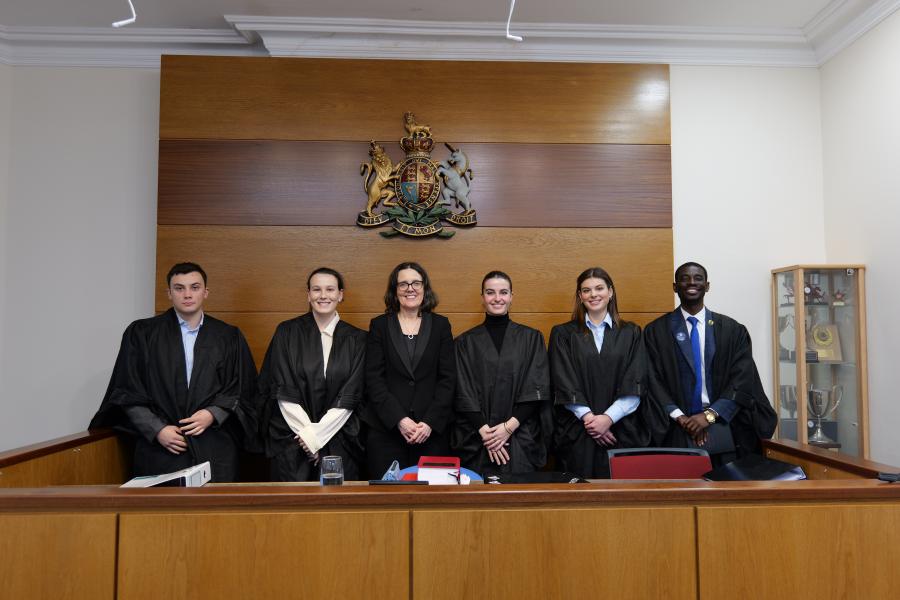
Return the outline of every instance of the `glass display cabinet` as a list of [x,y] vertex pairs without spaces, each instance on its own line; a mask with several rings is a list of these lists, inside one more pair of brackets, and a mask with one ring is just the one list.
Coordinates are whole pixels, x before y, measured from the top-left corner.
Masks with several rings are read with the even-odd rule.
[[861,265],[799,265],[772,270],[774,393],[774,401],[779,420],[776,436],[863,458],[869,458],[866,347],[865,268]]

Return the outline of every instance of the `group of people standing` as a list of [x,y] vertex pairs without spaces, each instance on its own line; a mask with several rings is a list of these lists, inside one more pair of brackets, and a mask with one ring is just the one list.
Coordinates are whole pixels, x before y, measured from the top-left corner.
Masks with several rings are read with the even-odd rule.
[[113,426],[135,435],[135,475],[159,474],[210,460],[214,481],[230,481],[236,478],[238,447],[266,451],[273,481],[315,480],[322,455],[342,456],[345,479],[380,478],[395,459],[403,467],[416,464],[421,456],[460,456],[463,465],[481,474],[517,474],[541,470],[554,455],[553,469],[589,478],[609,477],[608,449],[655,446],[708,448],[716,464],[759,450],[761,438],[771,437],[776,418],[764,392],[753,360],[748,331],[733,319],[705,309],[704,298],[709,286],[706,270],[695,262],[678,267],[673,285],[682,305],[642,329],[620,317],[614,280],[602,267],[587,268],[576,280],[572,320],[552,328],[548,350],[541,332],[509,319],[514,290],[511,276],[499,270],[487,273],[480,284],[485,321],[453,339],[449,320],[435,311],[439,301],[425,268],[413,261],[397,265],[387,279],[384,314],[373,318],[366,332],[342,320],[338,311],[345,289],[343,275],[330,268],[315,269],[306,280],[310,312],[278,325],[258,376],[240,330],[203,313],[207,279],[204,270],[192,262],[175,265],[166,277],[173,308],[159,316],[134,322],[126,330],[108,391],[90,427]]

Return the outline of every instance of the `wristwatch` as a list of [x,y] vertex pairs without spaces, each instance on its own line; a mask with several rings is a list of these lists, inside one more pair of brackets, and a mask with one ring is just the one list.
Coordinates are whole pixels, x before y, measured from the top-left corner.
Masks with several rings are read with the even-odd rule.
[[706,409],[703,413],[706,419],[709,424],[714,424],[717,419],[717,414],[714,410],[710,409]]

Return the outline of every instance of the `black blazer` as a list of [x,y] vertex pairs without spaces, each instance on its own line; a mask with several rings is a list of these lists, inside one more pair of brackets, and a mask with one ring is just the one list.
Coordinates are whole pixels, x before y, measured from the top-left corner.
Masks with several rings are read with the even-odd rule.
[[370,323],[366,354],[366,398],[361,417],[369,426],[382,431],[393,431],[404,417],[427,423],[436,433],[443,433],[451,421],[456,375],[456,366],[451,328],[448,318],[438,314],[424,312],[414,354],[411,360],[396,314],[384,314],[374,318]]

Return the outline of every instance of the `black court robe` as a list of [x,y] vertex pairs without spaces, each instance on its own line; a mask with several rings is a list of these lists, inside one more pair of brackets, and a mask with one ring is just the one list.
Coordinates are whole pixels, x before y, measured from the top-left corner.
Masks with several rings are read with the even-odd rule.
[[326,376],[324,368],[321,334],[313,314],[308,313],[279,324],[268,348],[259,377],[260,416],[267,455],[273,459],[272,473],[275,480],[302,481],[317,478],[317,468],[312,467],[281,412],[277,402],[283,401],[299,404],[313,422],[319,422],[330,408],[339,408],[353,411],[346,423],[319,452],[320,456],[337,455],[343,458],[345,480],[358,480],[364,451],[360,438],[360,419],[357,413],[364,392],[366,333],[342,320],[335,327]]
[[[499,355],[486,327],[482,324],[465,332],[455,340],[457,367],[457,385],[454,409],[457,413],[451,433],[451,448],[461,459],[463,465],[479,473],[487,471],[518,473],[534,471],[542,467],[546,462],[552,427],[549,367],[543,336],[539,331],[510,321],[507,326]],[[515,407],[527,403],[539,403],[540,408],[516,430],[509,440],[510,463],[502,466],[492,464],[479,434],[472,421],[461,414],[476,412],[481,415],[482,423],[492,426],[509,420]]]
[[[587,478],[609,478],[607,450],[611,448],[598,444],[586,432],[582,421],[563,405],[571,403],[588,406],[594,414],[602,414],[619,398],[625,396],[643,396],[645,388],[645,357],[642,346],[640,328],[633,323],[625,322],[606,331],[601,351],[597,351],[591,332],[579,331],[578,323],[571,321],[552,328],[549,352],[554,401],[554,446],[563,470],[572,472]],[[651,439],[651,429],[660,418],[648,409],[647,403],[643,398],[637,410],[614,424],[611,429],[617,440],[616,448],[646,447]]]
[[[134,476],[155,475],[175,471],[210,460],[212,481],[234,481],[237,475],[237,453],[246,432],[255,428],[250,410],[255,392],[256,370],[247,344],[239,329],[206,314],[196,339],[191,380],[188,386],[181,330],[173,308],[157,316],[132,322],[123,334],[121,345],[106,394],[88,428],[111,427],[135,436]],[[188,450],[178,455],[172,454],[156,441],[156,435],[163,426],[172,425],[204,408],[210,409],[217,421],[200,436],[187,436]]]
[[[720,399],[729,400],[738,406],[738,410],[729,423],[734,440],[738,457],[761,452],[760,438],[770,438],[774,431],[777,419],[763,388],[753,359],[750,336],[745,327],[730,317],[707,310],[705,362],[707,371],[707,390],[712,406]],[[653,444],[668,447],[693,447],[689,435],[669,417],[666,407],[674,405],[680,408],[686,415],[690,414],[690,391],[694,384],[693,358],[688,335],[680,308],[658,318],[648,325],[644,332],[644,342],[648,356],[648,398],[665,416],[666,426]]]

